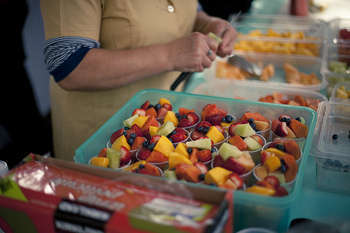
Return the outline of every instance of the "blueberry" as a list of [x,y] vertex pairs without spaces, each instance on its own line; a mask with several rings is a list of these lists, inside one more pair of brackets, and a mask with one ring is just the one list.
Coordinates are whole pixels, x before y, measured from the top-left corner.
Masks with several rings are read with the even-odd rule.
[[152,104],[150,104],[147,109],[154,107]]
[[220,120],[223,122],[227,122],[225,117],[224,117]]
[[155,143],[150,143],[147,147],[148,149],[152,151],[155,146]]
[[181,115],[179,113],[175,113],[176,118],[179,119],[180,119]]
[[144,164],[140,164],[138,168],[141,169],[145,168]]
[[281,169],[282,173],[285,173],[287,169],[287,166],[284,160],[282,158],[281,160]]
[[240,136],[244,141],[245,137],[241,136]]
[[173,130],[169,135],[168,133],[168,137],[172,136],[172,135],[176,134],[176,130]]
[[204,174],[200,174],[198,177],[199,180],[202,181],[205,179],[205,175]]
[[231,115],[227,115],[226,114],[225,119],[227,123],[231,123],[233,121],[233,117]]
[[296,117],[295,119],[300,122],[301,122],[301,118],[300,117]]
[[129,145],[132,145],[134,142],[134,138],[130,137],[127,141]]
[[216,184],[212,183],[208,185],[216,187]]
[[253,121],[252,123],[249,123],[252,128],[256,131],[258,131],[256,129],[256,125]]
[[288,125],[290,123],[291,119],[286,117],[283,117],[279,120],[282,122],[286,122]]
[[337,134],[333,134],[332,137],[333,140],[337,140],[338,139],[338,135]]
[[168,140],[169,138],[169,141],[173,143],[172,137],[171,139],[169,136]]
[[135,133],[131,133],[130,135],[130,139],[131,138],[135,139],[137,135]]
[[204,128],[203,126],[203,130],[202,133],[206,134],[209,130],[210,127],[205,126]]
[[124,130],[123,133],[124,136],[127,136],[127,131]]
[[143,143],[143,147],[148,147],[149,143],[146,139]]
[[251,123],[249,124],[254,123],[254,119],[253,118],[249,118],[248,121],[248,123]]
[[215,151],[217,150],[213,147],[212,149],[211,147],[211,153],[217,152]]
[[155,105],[155,109],[158,111],[161,107],[161,105],[159,103]]
[[187,148],[187,151],[190,155],[192,153],[193,149],[191,148]]
[[276,148],[282,151],[285,151],[285,149],[284,145],[280,144],[278,144],[277,143]]
[[203,126],[199,126],[201,127],[198,127],[197,131],[202,132],[204,131],[204,127]]
[[124,127],[124,130],[129,130],[131,128],[127,127]]

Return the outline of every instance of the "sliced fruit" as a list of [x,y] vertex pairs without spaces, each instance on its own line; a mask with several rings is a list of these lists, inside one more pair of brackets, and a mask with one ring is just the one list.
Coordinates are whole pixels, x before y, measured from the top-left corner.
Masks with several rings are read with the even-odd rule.
[[229,177],[229,176],[232,172],[224,168],[220,167],[214,167],[207,172],[205,176],[205,183],[208,184],[214,184],[219,186],[224,184]]
[[183,142],[183,141],[187,139],[188,135],[187,131],[181,128],[176,128],[175,131],[170,137],[173,143]]
[[287,129],[287,133],[286,137],[289,138],[296,138],[296,136],[292,130],[290,129],[291,128],[287,126],[286,129]]
[[240,175],[246,173],[246,168],[241,164],[237,161],[236,160],[235,158],[231,157],[224,161],[223,167],[228,170],[236,173]]
[[166,108],[162,107],[157,111],[157,119],[162,120],[164,119],[166,115],[168,110]]
[[132,115],[146,116],[146,111],[143,109],[138,108],[136,109],[132,112]]
[[120,151],[115,150],[111,148],[108,148],[107,151],[107,157],[109,160],[109,167],[115,169],[119,168],[120,166],[120,160],[121,156]]
[[192,163],[195,164],[197,161],[198,163],[198,157],[197,155],[199,151],[197,148],[193,148],[189,158]]
[[202,137],[206,135],[196,130],[192,132],[191,135],[191,139],[193,140],[197,140]]
[[154,136],[158,134],[159,127],[153,126],[149,126],[149,134],[150,136]]
[[251,127],[249,123],[245,123],[247,124],[239,124],[234,127],[233,132],[234,130],[234,135],[237,135],[243,137],[248,137],[256,134],[256,133],[252,127]]
[[267,169],[269,173],[275,171],[281,167],[281,163],[280,159],[276,156],[269,156],[271,157],[267,158],[264,164],[264,165]]
[[160,98],[159,101],[159,103],[161,106],[165,104],[170,104],[171,106],[171,103],[168,99],[164,98]]
[[272,131],[275,132],[277,128],[280,123],[281,122],[277,119],[276,119],[272,121],[271,128]]
[[268,177],[267,175],[264,179],[264,181],[268,182],[270,184],[275,188],[278,188],[276,187],[280,186],[280,182],[278,178],[276,176],[270,175]]
[[[271,176],[277,179],[280,185],[281,184],[285,184],[285,175],[280,171],[276,171],[271,173],[270,172],[269,177]],[[267,181],[270,182],[272,182],[272,180]]]
[[264,150],[260,152],[261,158],[261,163],[264,164],[267,158],[274,155],[272,154],[274,153]]
[[270,152],[279,158],[281,158],[285,155],[287,155],[287,153],[276,148],[269,147],[271,148],[268,148],[264,151]]
[[256,120],[254,122],[256,126],[256,129],[259,131],[263,131],[269,128],[269,122],[264,121],[260,121]]
[[247,150],[248,150],[248,147],[246,143],[240,136],[236,135],[234,136],[229,138],[228,142],[233,145],[237,147],[238,149],[242,151]]
[[283,159],[287,167],[287,169],[285,173],[284,172],[285,177],[285,181],[288,182],[289,182],[295,179],[296,176],[298,171],[298,166],[293,156],[291,155],[286,155],[281,158],[282,159]]
[[224,135],[220,132],[216,126],[211,126],[209,129],[208,133],[205,135],[210,138],[214,143],[215,144],[224,140],[225,139]]
[[288,195],[288,191],[282,186],[280,186],[275,189],[275,193],[274,196],[280,197]]
[[145,163],[145,164],[137,169],[133,170],[136,172],[142,174],[154,176],[161,176],[161,174],[160,169],[156,166],[150,163]]
[[166,162],[168,161],[168,157],[167,157],[162,153],[154,150],[154,151],[151,152],[151,153],[146,160],[147,162],[156,163],[161,163]]
[[178,111],[179,114],[182,115],[186,115],[191,112],[196,112],[192,109],[188,109],[186,108],[180,107]]
[[213,167],[223,167],[225,162],[220,155],[216,156],[215,156],[213,160]]
[[257,166],[254,171],[256,176],[261,180],[263,180],[267,175],[268,177],[268,172],[265,166]]
[[212,139],[206,138],[202,138],[204,139],[200,139],[193,141],[186,142],[187,149],[188,148],[194,148],[203,149],[207,149],[211,150],[212,145],[211,140]]
[[178,127],[177,126],[179,122],[176,116],[175,117],[175,112],[171,111],[167,111],[167,112],[164,118],[163,124],[167,122],[172,122],[174,126],[174,127]]
[[288,132],[287,127],[288,127],[286,122],[279,122],[279,123],[276,128],[274,132],[277,136],[284,137],[288,135]]
[[158,114],[157,113],[157,112],[154,107],[150,107],[152,108],[148,108],[146,111],[146,116],[152,116],[156,118]]
[[137,114],[135,115],[134,115],[127,119],[123,121],[123,125],[127,127],[131,128],[132,125],[135,119],[139,117],[138,116]]
[[188,153],[186,145],[183,143],[178,143],[175,149],[175,152],[179,153],[183,155],[187,158],[189,158],[189,153]]
[[186,117],[182,117],[178,125],[180,127],[189,127],[196,124],[199,120],[199,117],[193,112],[191,112],[185,115],[184,116]]
[[253,136],[249,137],[246,137],[244,140],[244,141],[247,145],[249,151],[254,151],[258,150],[262,148],[262,145],[256,141],[256,140],[252,138]]
[[169,104],[166,103],[161,106],[163,107],[169,111],[172,111],[172,106],[173,105]]
[[231,173],[229,176],[228,180],[232,181],[236,186],[236,189],[240,189],[243,188],[244,181],[243,181],[241,177],[240,177],[236,174],[235,173]]
[[284,145],[286,152],[294,156],[297,161],[299,159],[301,155],[301,151],[299,145],[293,140],[286,140],[285,142],[284,140]]
[[200,170],[202,174],[206,174],[208,171],[208,169],[206,165],[201,162],[197,162],[193,164],[195,165],[193,166],[195,166]]
[[113,149],[117,151],[120,151],[120,148],[123,146],[127,148],[129,150],[130,150],[130,146],[127,142],[127,140],[125,136],[123,135],[119,137],[114,141],[114,142],[111,147]]
[[148,109],[150,105],[150,101],[148,100],[146,101],[141,105],[141,109],[147,110]]
[[142,128],[144,124],[145,124],[149,117],[150,116],[138,116],[133,122],[132,124],[134,125],[135,123],[138,127]]
[[125,131],[124,128],[122,128],[118,130],[111,135],[110,139],[110,143],[113,144],[115,140],[119,137],[124,134]]
[[94,166],[103,167],[107,168],[109,165],[109,158],[105,157],[92,157],[90,161],[90,164]]
[[120,150],[120,165],[121,167],[129,163],[131,159],[131,153],[126,147],[122,146]]
[[106,157],[107,153],[107,148],[103,148],[98,154],[97,157]]
[[156,144],[158,142],[161,137],[160,135],[155,135],[151,137],[149,144]]
[[141,160],[145,160],[150,156],[151,152],[150,150],[143,148],[138,152],[138,159]]
[[149,132],[149,127],[151,126],[158,127],[160,126],[158,121],[157,120],[154,116],[149,116],[147,120],[141,129],[141,131],[145,134]]
[[140,127],[139,127],[135,124],[133,124],[131,128],[128,131],[127,129],[127,134],[126,136],[128,140],[130,138],[133,133],[135,137],[136,136],[144,136],[142,131]]
[[209,122],[214,125],[220,125],[222,121],[222,119],[226,116],[223,114],[217,114],[213,115],[207,116],[205,120]]
[[134,141],[134,142],[131,147],[131,150],[137,150],[141,149],[143,144],[146,139],[147,138],[143,137],[137,136]]
[[242,156],[238,157],[239,158],[234,158],[235,161],[239,164],[245,168],[245,172],[244,173],[251,171],[255,166],[255,164],[251,156],[248,152],[243,152]]
[[145,165],[146,163],[146,161],[145,160],[141,160],[141,161],[136,162],[132,164],[130,164],[132,165],[123,169],[126,171],[133,171],[137,169],[137,167],[138,169],[140,165]]
[[175,150],[175,149],[171,141],[166,137],[165,136],[161,136],[159,140],[154,148],[154,150],[155,150],[162,153],[166,156],[170,156],[168,155]]
[[169,169],[172,169],[176,167],[177,165],[182,164],[187,164],[192,165],[192,162],[187,158],[183,155],[179,153],[175,152],[173,152],[169,154]]
[[263,195],[269,196],[273,196],[275,194],[275,190],[270,188],[263,187],[263,186],[254,185],[250,187],[245,190],[247,192]]
[[241,121],[247,120],[250,119],[254,119],[254,121],[262,121],[269,122],[266,118],[259,113],[257,112],[253,113],[251,112],[247,112],[245,113],[244,113],[240,120]]
[[199,182],[199,177],[201,173],[200,169],[199,169],[193,165],[187,164],[178,164],[180,165],[176,166],[175,172],[177,176],[178,179],[183,179],[187,181],[196,183]]
[[241,151],[235,146],[228,143],[224,143],[220,146],[219,151],[220,156],[224,159],[222,160],[226,161],[228,158],[232,157],[237,158],[241,156],[242,156],[243,152]]
[[158,129],[157,134],[161,135],[162,136],[167,136],[172,132],[174,131],[176,127],[175,126],[173,122],[171,121],[164,121],[163,125]]
[[177,179],[176,174],[174,170],[167,170],[165,171],[164,172],[164,176],[169,180],[171,180],[176,181]]
[[205,150],[200,150],[197,155],[197,157],[200,162],[205,162],[203,163],[210,161],[212,158],[211,150],[207,150],[207,149]]
[[307,137],[308,131],[308,129],[306,125],[294,119],[292,119],[289,126],[290,126],[290,127],[293,131],[295,134],[297,138],[302,138]]
[[216,104],[207,104],[207,105],[203,107],[201,115],[202,119],[203,120],[207,120],[205,119],[209,116],[218,115],[226,116],[227,115],[227,111],[224,110],[217,107]]
[[262,136],[258,135],[254,135],[250,137],[252,138],[256,141],[262,146],[264,146],[264,144],[265,144],[263,139]]

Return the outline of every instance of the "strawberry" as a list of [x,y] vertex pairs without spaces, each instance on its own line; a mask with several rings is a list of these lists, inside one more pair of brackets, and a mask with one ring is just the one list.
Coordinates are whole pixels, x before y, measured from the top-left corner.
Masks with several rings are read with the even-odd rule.
[[208,169],[206,165],[201,162],[197,162],[193,164],[195,165],[194,166],[198,168],[201,172],[202,174],[206,174],[208,171]]
[[132,112],[132,116],[136,114],[138,114],[140,116],[145,116],[146,114],[146,110],[138,108],[137,108]]
[[214,159],[213,163],[214,167],[224,167],[224,164],[225,162],[220,155],[218,155],[214,157]]
[[199,123],[198,124],[196,127],[197,131],[200,127],[209,127],[213,125],[209,122],[207,121],[202,121]]
[[215,115],[220,115],[225,116],[227,115],[227,111],[224,110],[219,108],[214,104],[208,104],[203,108],[202,113],[202,120],[207,120],[207,117]]
[[123,129],[125,128],[122,128],[118,130],[111,135],[110,139],[110,143],[113,144],[115,140],[121,136],[122,135],[123,135],[125,130]]
[[139,152],[138,153],[138,159],[141,160],[145,160],[151,155],[151,151],[145,148],[141,148]]
[[230,174],[230,175],[228,179],[232,181],[236,186],[236,189],[240,189],[244,187],[243,186],[244,183],[241,177],[239,177],[239,175],[235,173],[234,173]]
[[218,125],[215,125],[216,128],[223,134],[224,134],[224,130],[222,126]]
[[172,105],[167,103],[163,104],[162,107],[163,107],[169,111],[172,111]]
[[193,109],[188,109],[180,107],[178,111],[180,115],[186,115],[191,112],[195,112],[194,111]]
[[139,128],[135,123],[128,131],[127,129],[127,134],[126,136],[128,140],[130,137],[130,135],[134,134],[135,137],[142,137],[143,135],[141,128]]
[[176,128],[175,131],[175,133],[170,136],[171,139],[173,143],[175,143],[183,141],[188,137],[187,133],[184,129],[180,128]]
[[197,153],[197,157],[200,162],[207,162],[211,160],[212,158],[211,151],[209,150],[201,150]]
[[196,113],[192,112],[191,112],[187,114],[187,118],[189,121],[191,125],[192,125],[196,124],[199,120],[199,118]]
[[156,144],[161,137],[160,135],[155,135],[153,136],[152,136],[150,140],[150,144]]
[[214,125],[220,125],[220,124],[222,121],[223,117],[225,117],[225,115],[221,114],[214,114],[216,115],[211,115],[206,117],[206,121],[207,121]]
[[146,112],[146,116],[154,116],[156,118],[158,114],[157,113],[157,112],[154,107],[151,107],[147,109]]
[[107,155],[107,148],[104,148],[99,152],[98,157],[106,157]]
[[275,190],[276,191],[274,195],[275,196],[281,197],[284,196],[288,195],[288,191],[282,186],[278,186]]
[[131,155],[130,151],[126,148],[127,147],[121,146],[120,151],[120,166],[124,166],[124,165],[128,164],[131,159]]
[[195,130],[195,131],[192,132],[191,137],[192,140],[196,140],[200,138],[205,136],[205,134],[199,132]]
[[272,185],[274,188],[275,189],[280,186],[280,183],[277,177],[276,176],[268,175],[270,176],[267,176],[264,178],[264,182],[265,181]]
[[145,137],[141,137],[137,136],[135,139],[133,144],[132,145],[131,150],[137,150],[142,148],[143,144],[146,140],[146,138]]
[[273,185],[264,180],[256,182],[256,185],[271,189],[275,190],[273,189],[275,189]]
[[164,119],[165,115],[166,115],[168,110],[166,108],[162,107],[157,111],[157,119],[162,120]]
[[261,163],[264,164],[267,158],[273,155],[272,153],[264,150],[262,151],[261,152]]
[[143,102],[145,103],[141,105],[141,109],[147,110],[150,105],[150,101],[146,100],[148,101]]

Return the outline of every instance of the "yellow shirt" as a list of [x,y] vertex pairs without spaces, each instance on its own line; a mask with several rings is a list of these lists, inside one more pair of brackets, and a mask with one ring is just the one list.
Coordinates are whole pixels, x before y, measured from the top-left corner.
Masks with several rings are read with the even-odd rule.
[[[161,43],[165,43],[190,34],[193,30],[197,9],[197,0],[41,0],[41,9],[44,23],[46,40],[64,36],[77,36],[90,38],[100,42],[103,49],[131,49]],[[53,126],[54,152],[56,157],[68,160],[72,160],[75,150],[138,91],[148,88],[168,89],[179,73],[175,72],[168,72],[144,79],[122,87],[110,90],[93,92],[69,91],[64,90],[51,78],[50,82],[51,110]]]

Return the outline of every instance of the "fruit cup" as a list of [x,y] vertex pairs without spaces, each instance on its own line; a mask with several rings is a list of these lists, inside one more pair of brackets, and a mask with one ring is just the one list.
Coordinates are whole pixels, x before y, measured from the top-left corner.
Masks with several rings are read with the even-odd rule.
[[[261,172],[260,169],[263,169],[261,164],[258,164],[253,170],[253,176],[256,181],[259,182],[263,181],[264,179],[260,173],[264,173],[265,172]],[[295,182],[296,178],[288,182],[281,182],[279,178],[277,176],[277,178],[279,181],[281,186],[285,188],[288,192],[289,193],[290,193],[292,189]],[[271,174],[268,174],[265,176],[270,175],[271,177]],[[273,173],[272,176],[274,176]]]
[[179,113],[176,113],[176,117],[178,118],[178,123],[177,127],[182,128],[190,132],[191,132],[193,128],[195,128],[197,124],[201,121],[200,115],[195,112],[191,110],[187,110],[190,112],[181,112],[179,109]]
[[[257,133],[258,134],[262,135],[266,140],[267,141],[269,141],[271,137],[271,120],[269,120],[268,127],[262,130],[258,130]],[[259,127],[258,125],[257,127]]]
[[166,137],[170,138],[175,148],[179,143],[184,143],[190,140],[190,135],[189,131],[183,128],[180,128],[178,127],[169,135]]
[[288,115],[282,115],[277,119],[273,120],[271,124],[272,138],[273,141],[276,138],[289,138],[295,140],[299,145],[302,150],[305,142],[305,139],[308,133],[308,129],[305,123],[305,120],[301,117],[296,117],[295,119]]
[[[273,149],[269,149],[273,152],[281,153],[282,154],[286,153],[292,155],[295,159],[298,165],[300,163],[302,156],[302,152],[299,145],[295,140],[287,138],[276,138],[271,142],[267,143],[262,149],[262,151],[268,151],[268,148],[275,148]],[[261,155],[260,153],[259,160],[260,160],[259,163],[261,162]],[[274,149],[280,150],[279,152]]]
[[[118,170],[122,170],[128,167],[132,164],[132,162],[130,159],[129,162],[123,166],[118,168],[111,168],[109,169]],[[88,162],[89,165],[93,166],[97,166],[96,165],[93,165],[93,163],[91,161],[96,157],[92,157]],[[104,166],[98,166],[96,167],[106,167]]]
[[[190,140],[193,141],[197,140],[201,138],[210,138],[214,146],[218,148],[222,145],[221,144],[227,141],[229,137],[229,135],[221,126],[217,125],[213,126],[212,124],[211,126],[207,126],[207,127],[204,132],[200,132],[196,129],[191,132],[190,136]],[[203,123],[202,121],[200,124]]]
[[161,168],[151,163],[149,163],[143,160],[137,161],[139,162],[134,163],[128,167],[123,169],[125,171],[129,172],[133,172],[146,175],[159,176],[163,176],[164,174],[164,173]]
[[[132,150],[130,150],[131,156],[131,162],[135,162],[137,160],[136,158],[136,154],[138,150],[136,149]],[[106,144],[106,148],[112,148],[112,145],[109,139]]]
[[[168,160],[165,160],[164,155],[160,155],[160,152],[154,151],[149,151],[148,155],[145,155],[145,153],[148,153],[148,152],[144,152],[147,150],[142,149],[138,151],[137,150],[136,157],[138,161],[145,161],[158,167],[163,170],[166,170],[168,167]],[[154,154],[152,156],[156,157],[158,156],[162,158],[159,160],[164,160],[160,162],[156,162],[155,160],[149,159],[150,158],[152,153]]]

